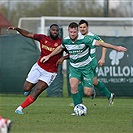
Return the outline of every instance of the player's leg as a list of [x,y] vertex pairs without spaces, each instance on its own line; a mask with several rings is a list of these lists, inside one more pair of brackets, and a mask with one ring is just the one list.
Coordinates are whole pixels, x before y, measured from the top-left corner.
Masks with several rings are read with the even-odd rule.
[[84,88],[81,82],[78,84],[78,91],[80,95],[80,97],[83,97],[84,95]]
[[23,114],[22,110],[34,102],[41,93],[48,87],[47,83],[46,83],[43,81],[39,80],[34,90],[33,89],[33,93],[32,91],[31,93],[25,100],[16,110],[15,112],[19,114]]
[[80,103],[82,103],[82,97],[80,97],[78,90],[78,85],[81,78],[81,74],[79,70],[78,71],[78,67],[77,69],[70,66],[69,69],[69,73],[70,71],[69,76],[71,91],[71,95],[73,100],[74,106]]
[[94,78],[94,83],[93,83],[96,88],[108,98],[109,102],[109,106],[113,104],[114,97],[115,97],[114,93],[111,93],[107,88],[105,85],[106,84],[104,84],[100,81],[98,80],[96,76]]
[[28,96],[31,92],[33,87],[35,86],[38,81],[38,79],[40,76],[40,72],[38,71],[40,68],[36,62],[32,67],[29,73],[28,74],[28,75],[24,84],[24,88],[23,86],[24,90],[24,96]]
[[[82,97],[80,97],[80,95],[78,91],[78,87],[79,81],[77,78],[70,78],[70,84],[71,90],[71,94],[73,101],[73,105],[74,103],[73,107],[74,107],[78,104],[82,103]],[[70,115],[75,116],[75,112],[74,112]]]
[[88,66],[88,68],[83,70],[82,73],[82,83],[84,87],[84,94],[88,96],[91,96],[93,94],[94,90],[93,82],[94,80],[94,74],[90,66]]
[[[37,80],[36,88],[35,86],[35,88],[22,104],[14,111],[19,114],[23,114],[22,110],[34,102],[41,93],[52,83],[55,78],[57,74],[58,73],[51,73],[46,71],[39,67],[38,68],[37,70],[42,74],[38,76],[37,75],[37,73],[35,73],[34,72],[33,70],[33,72],[34,74],[28,75],[30,76],[27,78],[30,79],[33,81],[31,77],[33,77],[33,76],[35,74],[34,82],[36,83]],[[35,72],[38,72],[36,70]]]
[[33,84],[27,81],[25,81],[24,86],[24,96],[27,96],[31,93],[32,89],[36,84]]
[[[90,93],[91,93],[91,98],[94,99],[96,95],[96,93],[94,89],[92,90],[92,92],[88,92],[88,91],[91,91],[91,90],[89,90],[87,89],[87,91],[84,93],[84,87],[83,86],[82,83],[79,83],[79,85],[78,85],[78,91],[80,95],[80,97],[83,97],[85,94],[86,93],[86,95],[90,96]],[[93,88],[94,88],[94,87]]]
[[98,81],[97,77],[94,77],[94,83],[93,83],[96,88],[102,93],[104,93],[107,98],[110,98],[111,94],[110,92],[106,87],[101,81]]
[[[81,97],[83,97],[85,94],[84,94],[84,87],[83,87],[83,84],[80,82],[78,86],[78,90]],[[88,92],[91,93],[91,96],[93,100],[95,98],[95,94],[96,94],[94,89],[93,89],[92,92]],[[89,95],[87,91],[89,91],[87,88],[86,95],[90,96],[90,94]],[[89,69],[85,69],[89,71],[91,71]],[[94,75],[91,75],[91,76],[94,76]],[[93,88],[95,88],[93,87]],[[93,71],[92,71],[93,72]],[[90,91],[91,91],[91,90]]]
[[92,96],[92,93],[93,95],[95,90],[94,89],[93,83],[93,79],[88,82],[88,81],[83,82],[84,88],[84,94],[87,96]]
[[[96,96],[96,92],[94,88],[93,91],[91,95],[91,97],[93,100]],[[96,74],[93,70],[94,75],[94,79],[93,84],[93,86],[95,81],[96,83],[95,76]]]
[[[84,89],[82,84],[81,81],[78,85],[78,92],[80,96],[82,102],[82,98],[84,94]],[[68,104],[73,107],[74,107],[74,104],[72,103]]]
[[81,98],[78,92],[78,88],[79,80],[76,78],[70,78],[70,84],[71,90],[71,94],[73,101],[75,107],[77,104],[83,103],[82,102]]

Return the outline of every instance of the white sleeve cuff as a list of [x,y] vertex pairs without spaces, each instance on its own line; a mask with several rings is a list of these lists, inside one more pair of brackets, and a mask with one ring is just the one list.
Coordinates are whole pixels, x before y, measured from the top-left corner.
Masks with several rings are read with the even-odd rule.
[[94,40],[92,44],[94,46],[95,46],[96,40]]

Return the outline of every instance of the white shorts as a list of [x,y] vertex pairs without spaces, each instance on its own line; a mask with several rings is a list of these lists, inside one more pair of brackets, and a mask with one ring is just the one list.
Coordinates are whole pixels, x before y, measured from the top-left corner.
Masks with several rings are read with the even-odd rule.
[[39,80],[46,82],[49,87],[50,85],[54,80],[57,74],[58,73],[54,73],[48,72],[43,69],[36,63],[32,66],[32,67],[29,73],[28,72],[28,76],[26,80],[27,81],[31,83],[36,84],[38,81]]

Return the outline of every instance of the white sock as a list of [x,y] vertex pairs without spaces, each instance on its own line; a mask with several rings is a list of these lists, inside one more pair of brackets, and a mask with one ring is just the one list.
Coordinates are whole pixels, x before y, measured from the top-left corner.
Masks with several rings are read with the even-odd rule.
[[17,109],[22,111],[22,109],[23,109],[20,105]]

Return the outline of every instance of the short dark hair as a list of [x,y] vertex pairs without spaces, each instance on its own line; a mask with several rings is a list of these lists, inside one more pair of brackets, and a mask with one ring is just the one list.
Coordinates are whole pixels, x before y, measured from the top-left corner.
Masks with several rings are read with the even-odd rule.
[[50,30],[53,26],[57,26],[59,29],[59,25],[57,24],[51,24],[50,26]]
[[78,24],[75,22],[71,22],[68,27],[71,28],[78,28]]
[[83,19],[79,21],[79,25],[80,25],[85,23],[87,26],[88,28],[88,22],[85,20]]

